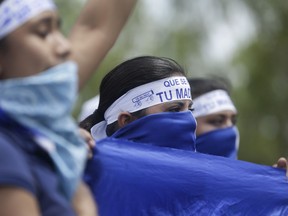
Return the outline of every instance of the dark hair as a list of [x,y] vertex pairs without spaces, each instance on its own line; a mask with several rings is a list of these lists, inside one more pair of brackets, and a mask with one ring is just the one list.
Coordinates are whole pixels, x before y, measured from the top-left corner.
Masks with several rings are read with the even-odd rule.
[[[4,50],[6,47],[5,42],[5,38],[1,38],[3,39],[0,39],[0,50]],[[5,0],[0,0],[0,6],[4,1]]]
[[5,37],[1,39],[0,40],[0,50],[4,51],[7,50],[6,38]]
[[193,99],[196,98],[201,95],[211,91],[220,89],[226,91],[230,96],[231,85],[228,79],[218,76],[209,76],[211,77],[203,78],[188,78],[188,81],[190,85],[191,89],[191,94]]
[[80,120],[79,127],[84,129],[88,131],[90,134],[91,129],[96,123],[95,124],[95,119],[94,114],[91,114],[81,121]]
[[[105,119],[104,118],[104,113],[112,104],[115,101],[124,94],[130,90],[141,85],[175,75],[177,74],[185,76],[184,69],[175,61],[169,58],[162,57],[148,56],[141,56],[126,61],[120,64],[110,71],[103,79],[100,86],[100,98],[99,105],[97,109],[87,121],[90,121],[89,126],[94,125]],[[108,126],[106,132],[108,136],[115,132],[116,128],[117,130],[115,123]],[[141,110],[134,113],[134,115],[138,117],[143,115],[143,112]],[[87,123],[83,122],[87,125]]]

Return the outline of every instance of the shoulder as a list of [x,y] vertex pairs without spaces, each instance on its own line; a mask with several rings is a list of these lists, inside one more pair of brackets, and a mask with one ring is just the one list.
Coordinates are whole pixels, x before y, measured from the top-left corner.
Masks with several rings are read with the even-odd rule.
[[40,151],[39,148],[33,148],[33,144],[31,140],[27,139],[18,134],[16,138],[10,134],[8,135],[1,132],[0,129],[0,186],[11,186],[9,194],[14,192],[18,194],[19,190],[25,193],[21,194],[32,194],[30,198],[34,197],[38,202],[43,216],[58,215],[74,215],[70,202],[66,199],[59,190],[59,180],[53,165],[48,158],[48,155],[44,152]]

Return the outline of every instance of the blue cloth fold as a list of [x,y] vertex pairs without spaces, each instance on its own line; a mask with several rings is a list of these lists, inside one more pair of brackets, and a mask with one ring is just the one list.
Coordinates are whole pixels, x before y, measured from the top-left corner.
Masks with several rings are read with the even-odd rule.
[[127,141],[111,138],[107,138],[97,143],[94,157],[88,162],[84,178],[90,187],[97,202],[101,216],[110,216],[114,215],[121,216],[160,216],[223,215],[262,215],[288,215],[288,183],[284,170],[271,167],[217,156],[207,155],[190,151]]
[[120,139],[124,140],[128,140],[139,143],[143,143],[160,146],[180,149],[192,151],[195,151],[196,135],[195,136],[196,125],[196,121],[191,111],[185,111],[183,112],[165,112],[153,114],[148,115],[136,120],[115,132],[111,137]]

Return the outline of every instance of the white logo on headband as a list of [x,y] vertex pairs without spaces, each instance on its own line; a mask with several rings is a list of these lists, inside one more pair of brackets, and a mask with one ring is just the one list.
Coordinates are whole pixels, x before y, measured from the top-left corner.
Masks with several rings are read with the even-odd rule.
[[186,77],[180,76],[166,78],[142,85],[130,90],[115,101],[106,111],[104,115],[105,121],[99,123],[93,126],[91,130],[92,135],[97,141],[100,138],[106,137],[106,126],[118,120],[118,115],[122,112],[128,112],[132,113],[161,103],[170,102],[183,99],[192,100],[191,96],[190,87]]
[[1,4],[0,5],[0,39],[1,39],[16,29],[24,23],[33,17],[46,10],[54,10],[57,8],[52,0],[6,0]]
[[236,112],[237,111],[231,99],[226,91],[222,90],[216,90],[209,92],[198,97],[193,100],[193,106],[194,110],[193,113],[194,117],[198,117],[207,115],[215,113],[220,111],[229,110]]

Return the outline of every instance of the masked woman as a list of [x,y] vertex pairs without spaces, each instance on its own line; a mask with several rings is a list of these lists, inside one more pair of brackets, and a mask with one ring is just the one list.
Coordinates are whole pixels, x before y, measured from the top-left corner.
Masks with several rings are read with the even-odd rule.
[[237,110],[230,97],[230,85],[226,79],[219,77],[215,77],[211,78],[189,78],[188,80],[191,87],[192,85],[191,92],[193,99],[193,114],[197,121],[196,140],[196,146],[197,152],[214,155],[222,156],[236,159],[239,146],[239,133],[236,125],[237,117]]
[[[86,5],[67,40],[60,32],[60,21],[56,7],[52,0],[0,0],[0,6],[0,148],[0,215],[27,215],[31,216],[40,215],[46,216],[83,214],[88,215],[95,215],[96,211],[87,188],[80,181],[87,153],[84,141],[79,136],[77,127],[70,115],[79,85],[82,87],[114,43],[134,4],[133,0],[121,1],[105,0],[101,1],[91,0]],[[87,206],[89,211],[84,212]]]
[[192,100],[190,93],[190,87],[182,67],[171,59],[151,56],[142,56],[125,61],[114,68],[103,79],[100,86],[100,101],[97,110],[80,124],[90,131],[97,143],[92,159],[88,161],[84,178],[88,184],[98,205],[100,215],[105,216],[116,215],[120,216],[151,215],[179,215],[183,216],[200,215],[282,215],[288,214],[288,203],[286,190],[288,186],[286,180],[285,171],[273,168],[211,155],[195,153],[196,135],[196,122],[191,112]]

